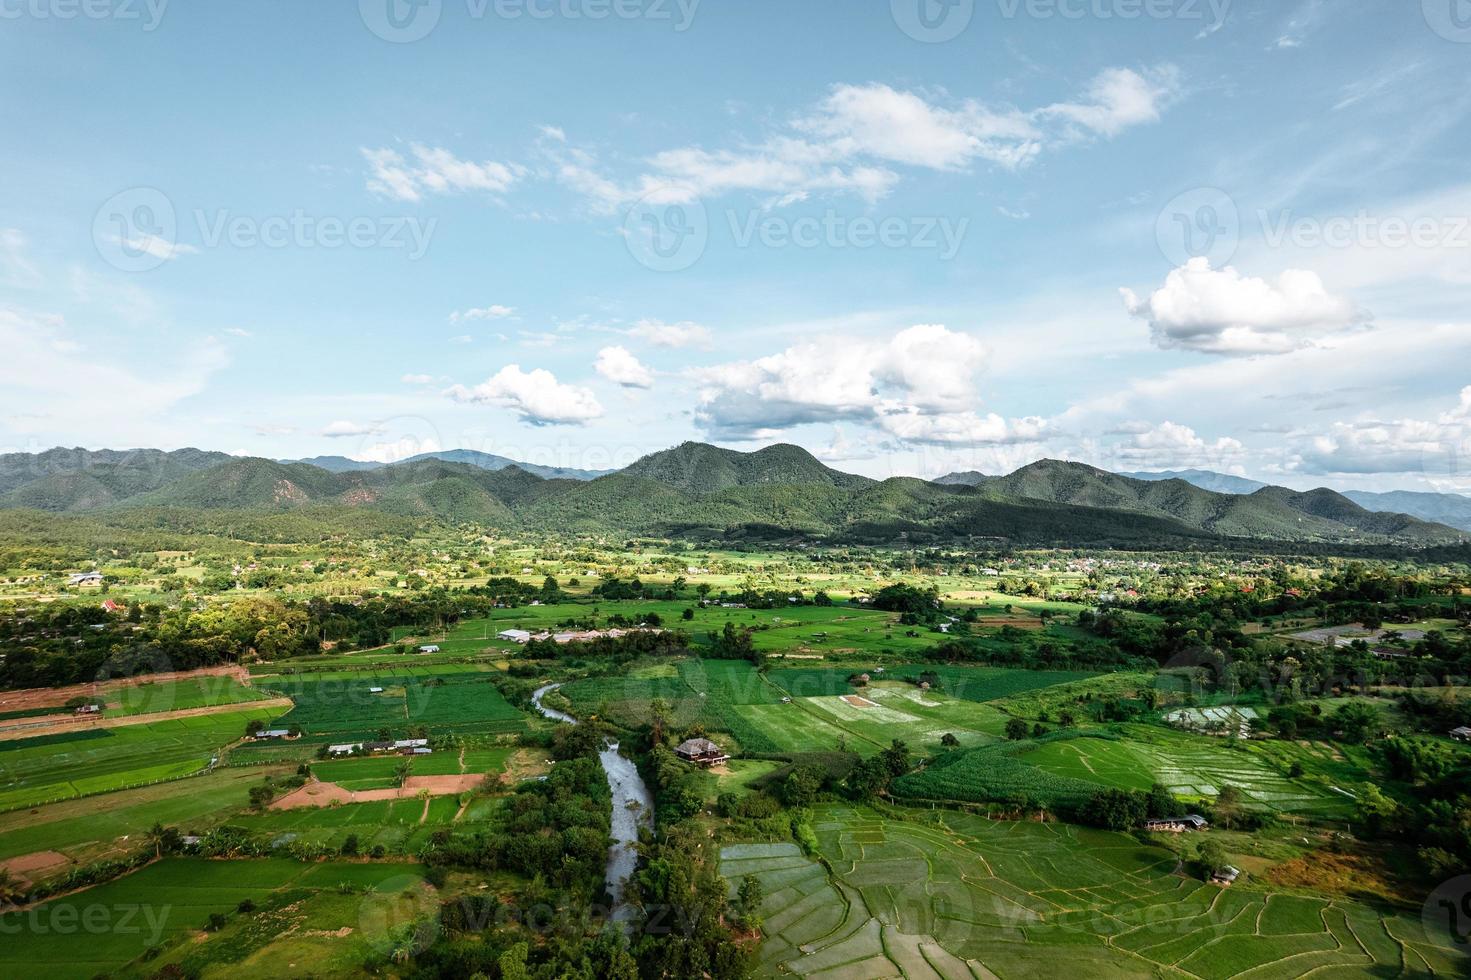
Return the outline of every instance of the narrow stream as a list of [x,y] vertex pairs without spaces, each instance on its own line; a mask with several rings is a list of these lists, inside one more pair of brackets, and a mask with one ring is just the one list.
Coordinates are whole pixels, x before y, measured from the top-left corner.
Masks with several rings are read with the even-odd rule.
[[[653,828],[653,799],[633,762],[620,754],[618,743],[609,741],[598,755],[612,795],[610,832],[613,842],[609,849],[605,873],[608,893],[613,902],[612,920],[627,929],[632,919],[634,910],[624,899],[626,885],[636,866],[638,837],[641,828]],[[542,705],[542,698],[549,692],[558,689],[561,684],[550,684],[537,689],[532,696],[533,704],[544,717],[568,724],[577,724],[577,719],[567,713]]]

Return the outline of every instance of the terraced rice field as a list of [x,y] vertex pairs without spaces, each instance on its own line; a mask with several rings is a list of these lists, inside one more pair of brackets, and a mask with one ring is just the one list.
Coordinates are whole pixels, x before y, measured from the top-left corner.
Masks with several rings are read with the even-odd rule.
[[1212,737],[1170,733],[1144,726],[1129,726],[1126,739],[1110,740],[1083,737],[1048,743],[1021,756],[1019,760],[1055,775],[1082,779],[1108,786],[1144,790],[1155,781],[1163,782],[1178,797],[1189,799],[1213,798],[1227,785],[1239,788],[1250,806],[1281,812],[1332,815],[1348,811],[1353,797],[1301,780],[1290,779],[1256,752],[1246,748],[1234,749]]
[[1460,954],[1426,937],[1416,914],[1382,914],[1357,903],[1293,897],[1255,889],[1248,881],[1228,890],[1180,876],[1170,853],[1122,835],[1059,824],[999,822],[943,810],[912,821],[885,819],[866,809],[824,804],[813,814],[819,852],[833,873],[789,843],[731,845],[722,851],[722,870],[734,894],[743,875],[755,875],[764,885],[759,973],[766,976],[795,974],[815,980],[964,980],[1173,976],[1217,980],[1280,980],[1301,976],[1427,975],[1452,971]]
[[262,688],[291,698],[296,704],[290,712],[273,720],[276,727],[299,726],[305,734],[347,739],[372,738],[380,728],[398,734],[411,725],[431,725],[438,732],[469,732],[506,733],[524,730],[527,718],[501,695],[489,676],[478,672],[411,674],[359,672],[342,675],[300,675],[263,678],[258,682]]

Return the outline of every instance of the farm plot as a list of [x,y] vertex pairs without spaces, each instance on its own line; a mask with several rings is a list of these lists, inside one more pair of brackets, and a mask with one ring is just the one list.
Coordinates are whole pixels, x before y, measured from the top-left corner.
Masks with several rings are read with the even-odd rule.
[[888,820],[864,809],[825,804],[813,812],[819,850],[833,874],[789,844],[737,844],[722,851],[722,871],[733,893],[744,875],[755,875],[764,885],[763,940],[757,959],[763,976],[795,974],[817,978],[1025,978],[1039,975],[1121,977],[1173,974],[1220,980],[1236,977],[1291,977],[1322,967],[1346,976],[1380,970],[1399,974],[1402,963],[1448,967],[1455,954],[1425,935],[1416,917],[1385,916],[1355,903],[1277,895],[1242,887],[1222,889],[1178,876],[1170,853],[1122,835],[1056,824],[998,822],[945,810],[917,820]]
[[205,769],[220,748],[242,737],[248,721],[267,721],[274,712],[265,708],[234,711],[5,742],[0,742],[0,811],[141,785],[188,775]]
[[959,667],[942,665],[906,664],[865,671],[861,668],[785,668],[770,670],[769,679],[795,697],[837,696],[854,692],[847,679],[854,674],[867,672],[873,681],[885,678],[899,680],[912,678],[917,680],[921,674],[934,674],[939,680],[938,687],[953,697],[981,703],[992,701],[1024,692],[1091,678],[1094,674],[1062,671],[1034,671],[1018,669],[983,667]]
[[433,732],[516,732],[525,728],[526,717],[506,701],[487,675],[476,673],[405,675],[364,672],[339,676],[298,675],[263,679],[261,685],[292,698],[296,707],[272,723],[281,727],[298,726],[307,734],[344,738],[370,738],[382,728],[397,734],[412,725],[428,725]]
[[263,906],[272,894],[287,888],[306,895],[335,892],[341,884],[364,888],[387,887],[398,891],[412,886],[416,865],[394,864],[355,865],[305,864],[284,860],[222,861],[171,859],[147,867],[131,875],[27,911],[0,916],[0,926],[7,938],[0,946],[0,973],[9,976],[42,976],[78,980],[116,971],[154,946],[165,947],[186,941],[203,927],[211,914],[231,912],[245,898]]

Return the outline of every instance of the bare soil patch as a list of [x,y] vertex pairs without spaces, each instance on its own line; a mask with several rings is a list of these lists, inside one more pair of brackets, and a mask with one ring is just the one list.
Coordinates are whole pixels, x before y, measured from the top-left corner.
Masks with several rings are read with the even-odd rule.
[[214,667],[188,671],[152,674],[80,684],[57,688],[28,689],[0,692],[0,713],[51,707],[63,708],[68,700],[79,697],[101,696],[120,689],[158,682],[177,681],[208,676],[232,676],[245,686],[251,686],[247,668],[239,665],[223,665]]
[[426,791],[429,796],[455,795],[475,789],[485,777],[478,774],[419,776],[408,778],[402,787],[368,790],[350,791],[337,784],[315,780],[272,802],[269,809],[280,810],[413,798]]
[[868,708],[877,707],[877,703],[857,695],[844,695],[840,698],[849,705],[860,708]]
[[68,863],[66,855],[53,850],[49,850],[23,855],[0,862],[0,866],[16,876],[30,880],[35,872],[41,872]]

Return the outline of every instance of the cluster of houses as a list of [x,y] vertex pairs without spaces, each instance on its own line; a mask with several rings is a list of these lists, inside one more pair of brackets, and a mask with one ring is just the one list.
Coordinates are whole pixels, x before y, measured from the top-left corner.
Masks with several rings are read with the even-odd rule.
[[408,756],[420,756],[433,754],[428,744],[428,739],[420,738],[390,741],[376,741],[328,745],[327,752],[329,756],[340,756],[358,754],[376,755],[385,754],[396,754]]
[[298,733],[294,733],[289,729],[262,729],[251,736],[253,740],[258,741],[285,740],[294,740],[300,737]]
[[613,628],[602,630],[568,631],[557,632],[541,631],[535,633],[519,629],[506,629],[497,634],[498,639],[523,645],[533,641],[542,641],[551,640],[558,644],[567,644],[575,642],[586,642],[604,638],[618,639],[632,632],[642,632],[663,633],[661,629],[641,627],[636,630],[628,630]]

